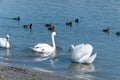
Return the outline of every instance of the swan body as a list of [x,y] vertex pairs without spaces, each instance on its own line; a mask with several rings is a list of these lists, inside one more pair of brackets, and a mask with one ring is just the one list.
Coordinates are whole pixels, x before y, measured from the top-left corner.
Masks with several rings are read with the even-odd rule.
[[45,43],[40,43],[36,45],[35,45],[33,49],[32,47],[33,51],[40,52],[50,52],[54,51],[54,48],[49,45]]
[[56,48],[55,44],[54,37],[56,34],[56,32],[52,32],[52,37],[51,35],[52,39],[52,42],[53,46],[51,46],[45,43],[40,43],[36,45],[32,48],[31,49],[36,52],[45,53],[50,53],[54,52]]
[[0,38],[0,47],[6,48],[10,48],[9,37],[9,35],[7,35],[6,38]]
[[96,52],[95,54],[91,56],[93,49],[92,45],[88,44],[82,44],[78,45],[75,45],[77,46],[71,45],[71,50],[72,48],[73,52],[71,56],[71,58],[73,62],[84,63],[92,63],[96,57]]

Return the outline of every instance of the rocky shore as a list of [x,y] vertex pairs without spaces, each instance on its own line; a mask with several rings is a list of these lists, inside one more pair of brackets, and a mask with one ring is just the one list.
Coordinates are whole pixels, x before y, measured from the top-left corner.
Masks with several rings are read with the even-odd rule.
[[9,66],[2,66],[4,65],[0,66],[0,80],[84,80],[82,79],[75,78],[71,76],[72,77],[63,75],[52,73],[47,72],[32,70],[26,69],[17,67]]

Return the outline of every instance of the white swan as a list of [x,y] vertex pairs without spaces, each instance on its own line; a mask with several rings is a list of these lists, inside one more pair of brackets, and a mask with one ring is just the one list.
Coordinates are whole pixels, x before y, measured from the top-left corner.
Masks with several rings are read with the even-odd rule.
[[56,47],[54,39],[54,37],[56,34],[56,32],[52,32],[51,39],[52,37],[52,46],[49,45],[45,43],[40,43],[36,45],[32,48],[31,49],[36,52],[45,53],[51,53],[55,51]]
[[91,56],[93,49],[92,45],[88,44],[82,44],[78,45],[75,45],[77,46],[71,45],[71,48],[69,49],[73,50],[73,52],[71,56],[71,58],[73,62],[84,63],[92,63],[96,57],[96,52],[95,54]]
[[10,46],[9,39],[10,39],[8,34],[7,33],[6,38],[0,38],[0,47],[6,48],[10,48]]

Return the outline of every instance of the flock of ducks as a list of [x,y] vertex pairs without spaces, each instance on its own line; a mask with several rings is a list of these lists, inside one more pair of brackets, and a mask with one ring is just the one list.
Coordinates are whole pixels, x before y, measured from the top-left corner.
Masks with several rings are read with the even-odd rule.
[[47,30],[54,31],[55,31],[55,26],[51,23],[47,24],[44,25],[49,29]]
[[[54,31],[55,31],[55,27],[52,23],[48,23],[44,25],[49,29],[47,30]],[[22,26],[25,28],[33,29],[32,28],[32,22],[31,24],[25,25]],[[106,33],[110,33],[110,28],[108,26],[108,28],[101,30]],[[66,22],[66,25],[71,27],[73,23],[71,20],[70,22]],[[13,20],[15,20],[20,21],[21,19],[19,15],[17,18],[13,18]],[[77,23],[81,22],[80,21],[79,18],[76,18],[74,21]],[[114,33],[118,36],[120,36],[120,32],[118,32]]]
[[[47,30],[54,31],[55,31],[55,27],[52,23],[48,23],[44,25],[49,29]],[[70,22],[66,22],[66,25],[71,27],[73,22],[71,20]],[[80,21],[77,17],[74,21],[77,23],[81,22]]]
[[[72,44],[71,43],[69,51],[73,53],[71,55],[71,59],[73,62],[82,63],[93,63],[93,62],[95,59],[97,55],[97,53],[96,53],[92,55],[93,50],[93,46],[90,44],[80,44],[75,46]],[[30,47],[30,49],[36,52],[38,52],[42,54],[50,53],[54,53],[56,51],[56,47],[55,38],[56,34],[54,25],[51,23],[49,24],[45,24],[45,26],[49,29],[47,30],[51,30],[52,32],[51,36],[52,42],[52,46],[48,44],[44,43],[39,43],[34,46],[35,47]],[[10,48],[10,44],[9,41],[10,37],[7,33],[6,38],[0,38],[0,47],[6,48]],[[23,25],[24,28],[27,28],[32,29],[32,24],[28,24],[30,25]],[[101,31],[108,33],[110,32],[110,28],[106,28],[108,29],[104,29]],[[72,26],[72,22],[70,21],[71,22],[67,22],[66,25],[68,26]],[[17,18],[13,18],[13,20],[15,20],[20,21],[20,17],[18,16]],[[77,18],[76,20],[75,18],[75,22],[78,23],[81,21]],[[120,32],[116,32],[116,35],[120,35]]]
[[[66,22],[66,25],[71,27],[72,25],[72,21],[68,22]],[[80,21],[77,17],[75,20],[76,23],[79,23]]]

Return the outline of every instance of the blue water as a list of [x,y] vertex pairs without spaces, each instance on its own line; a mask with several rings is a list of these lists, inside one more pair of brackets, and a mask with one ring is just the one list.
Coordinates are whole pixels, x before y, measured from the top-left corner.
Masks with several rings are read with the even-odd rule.
[[[0,37],[5,37],[7,33],[8,35],[9,33],[10,37],[11,48],[9,49],[0,48],[0,62],[8,64],[12,64],[17,65],[24,67],[27,67],[39,70],[44,70],[51,71],[55,73],[58,73],[76,77],[81,78],[88,80],[119,80],[120,78],[120,53],[120,37],[115,35],[116,31],[120,31],[120,0],[65,0],[1,0],[0,3]],[[83,43],[87,43],[92,44],[94,48],[93,53],[97,52],[97,56],[93,64],[79,64],[71,62],[70,57],[71,54],[68,51],[70,44],[74,44],[75,45],[80,44]],[[51,32],[46,29],[45,25],[47,23],[53,23],[55,26],[57,34],[57,37],[55,37],[56,44],[57,46],[57,50],[55,54],[46,58],[47,57],[41,57],[41,55],[39,54],[34,53],[33,51],[29,49],[29,47],[33,47],[35,44],[44,42],[50,44],[51,44]],[[23,26],[25,24],[30,24],[32,22],[33,26],[32,30],[28,29],[24,29]],[[109,26],[111,30],[109,34],[102,32],[102,29],[108,28]],[[70,27],[65,25],[65,23],[70,21],[74,22],[72,27]],[[21,17],[21,21],[16,21],[12,19],[12,18],[20,16]],[[73,21],[77,18],[81,19],[80,20],[80,23],[76,23]]]

